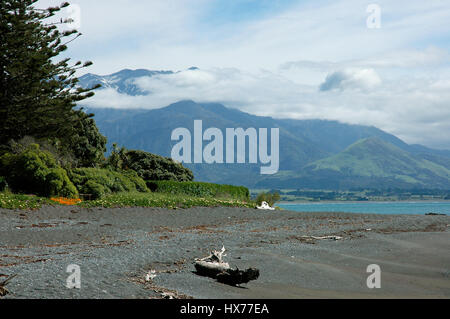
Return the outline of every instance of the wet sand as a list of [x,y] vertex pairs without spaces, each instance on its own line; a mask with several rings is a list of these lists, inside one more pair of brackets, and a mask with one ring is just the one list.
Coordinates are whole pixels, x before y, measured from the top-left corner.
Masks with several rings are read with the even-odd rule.
[[[182,298],[443,298],[450,298],[450,216],[379,215],[334,213],[304,213],[285,211],[264,211],[240,208],[195,208],[184,210],[171,210],[155,208],[87,209],[76,207],[44,207],[37,211],[16,211],[0,210],[0,280],[11,274],[18,274],[7,287],[12,292],[4,298],[160,298],[167,293]],[[213,249],[220,249],[224,245],[227,249],[226,261],[240,268],[255,267],[260,269],[260,278],[240,287],[231,287],[195,274],[192,262],[197,258],[206,256]],[[69,289],[65,287],[68,275],[66,269],[69,264],[79,265],[81,270],[81,289]],[[365,270],[372,263],[381,267],[381,289],[369,289],[365,283],[369,274]],[[301,236],[330,236],[341,236],[341,240],[309,240]],[[154,269],[157,277],[150,281],[145,281],[145,274]]]

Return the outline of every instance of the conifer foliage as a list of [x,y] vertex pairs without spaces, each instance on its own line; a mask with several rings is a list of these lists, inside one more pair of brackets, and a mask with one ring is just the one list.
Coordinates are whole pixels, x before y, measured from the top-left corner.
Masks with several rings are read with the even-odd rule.
[[77,30],[61,31],[59,25],[68,23],[68,20],[61,20],[56,23],[49,23],[49,19],[62,9],[70,5],[66,2],[59,6],[43,9],[35,8],[36,0],[1,0],[0,6],[0,145],[5,145],[11,140],[18,140],[26,136],[49,139],[56,138],[64,145],[70,145],[76,129],[85,118],[84,112],[74,109],[77,102],[92,96],[95,88],[85,89],[77,87],[76,70],[89,66],[91,62],[81,62],[71,63],[70,58],[58,58],[58,55],[67,50],[67,44],[82,35]]

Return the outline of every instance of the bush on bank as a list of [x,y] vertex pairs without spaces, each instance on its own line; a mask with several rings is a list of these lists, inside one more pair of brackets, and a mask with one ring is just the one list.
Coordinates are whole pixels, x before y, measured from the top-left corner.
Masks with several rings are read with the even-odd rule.
[[107,194],[122,192],[147,192],[149,191],[144,180],[139,177],[136,172],[129,170],[120,172],[107,169],[93,168],[77,168],[69,171],[69,176],[81,194],[88,194],[92,195],[92,199],[97,199]]
[[13,192],[22,193],[35,194],[46,197],[55,196],[62,196],[72,198],[79,196],[76,188],[69,178],[65,170],[61,168],[52,155],[48,152],[41,150],[38,144],[32,144],[18,153],[5,153],[0,158],[0,175],[4,176],[9,187]]
[[183,181],[192,181],[194,178],[193,172],[181,164],[176,162],[172,159],[143,151],[137,150],[128,150],[124,148],[119,149],[115,144],[113,150],[108,160],[110,167],[116,170],[132,170],[136,172],[138,176],[145,180],[169,180],[182,182]]
[[153,192],[174,194],[198,197],[227,198],[246,201],[249,200],[249,192],[248,188],[242,186],[222,185],[210,183],[198,182],[186,182],[164,181],[148,181],[147,185]]

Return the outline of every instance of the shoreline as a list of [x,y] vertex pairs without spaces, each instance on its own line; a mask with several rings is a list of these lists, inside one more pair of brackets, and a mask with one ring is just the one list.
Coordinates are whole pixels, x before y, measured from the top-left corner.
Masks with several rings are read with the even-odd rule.
[[283,210],[292,210],[300,212],[302,211],[312,213],[319,211],[326,211],[354,213],[369,214],[377,214],[382,215],[386,214],[403,215],[419,215],[424,216],[431,213],[436,214],[450,215],[450,202],[434,201],[413,201],[391,202],[365,201],[360,202],[304,202],[290,203],[282,202],[274,205]]
[[[7,288],[13,293],[4,298],[78,299],[117,298],[162,298],[170,294],[179,298],[247,298],[251,299],[282,298],[450,298],[450,257],[448,251],[450,240],[450,216],[390,215],[343,213],[306,213],[287,211],[263,211],[245,208],[194,208],[179,210],[155,208],[83,208],[74,206],[60,207],[45,206],[36,211],[12,211],[0,209],[0,279],[7,275],[18,274]],[[241,269],[252,267],[260,269],[260,278],[239,288],[223,285],[209,278],[197,276],[192,263],[194,259],[207,256],[212,249],[220,249],[223,244],[227,250],[226,262]],[[367,274],[366,269],[369,264],[379,264],[382,270],[382,289],[368,289],[366,285]],[[67,289],[65,285],[68,274],[65,267],[75,263],[81,268],[81,289]],[[308,239],[304,236],[330,236],[341,236],[342,240]],[[149,282],[144,278],[152,269],[157,276]]]
[[362,203],[360,204],[369,203],[423,203],[450,203],[450,200],[445,200],[441,199],[443,200],[394,200],[390,201],[386,200],[375,201],[377,200],[359,201],[291,201],[280,201],[276,203],[278,204],[282,204],[286,205],[293,204],[291,205],[300,204],[311,204],[318,203],[316,204],[325,203],[331,204],[352,203]]

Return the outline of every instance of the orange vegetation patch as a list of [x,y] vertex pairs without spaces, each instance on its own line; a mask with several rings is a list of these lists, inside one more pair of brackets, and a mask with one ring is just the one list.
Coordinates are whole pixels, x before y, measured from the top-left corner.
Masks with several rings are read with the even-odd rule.
[[58,198],[51,198],[51,200],[59,203],[65,205],[74,205],[82,202],[81,199],[72,199],[60,197]]

